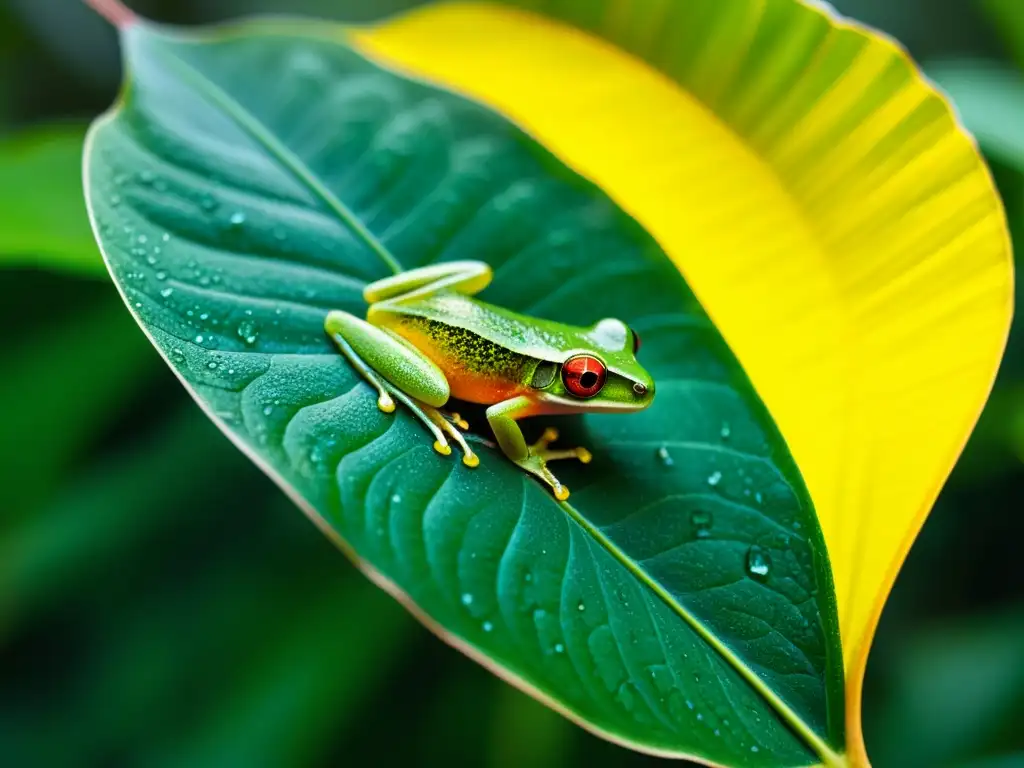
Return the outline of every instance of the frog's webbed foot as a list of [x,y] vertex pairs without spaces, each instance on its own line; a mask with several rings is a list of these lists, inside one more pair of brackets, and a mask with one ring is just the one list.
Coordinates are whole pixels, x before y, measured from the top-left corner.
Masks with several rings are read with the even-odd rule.
[[[444,412],[440,410],[410,397],[382,379],[380,381],[383,394],[392,396],[406,406],[427,428],[435,438],[433,449],[446,457],[452,453],[449,438],[457,444],[463,453],[462,461],[465,466],[473,468],[478,466],[480,462],[478,455],[473,451],[460,431]],[[390,410],[381,406],[378,398],[378,406],[382,411],[389,412],[394,410],[393,403]],[[466,423],[459,418],[460,423]]]
[[462,434],[441,410],[411,398],[382,379],[382,385],[385,391],[404,404],[427,428],[435,438],[433,445],[434,450],[442,455],[447,456],[451,454],[451,446],[448,438],[455,442],[463,452],[462,463],[468,467],[473,468],[478,466],[480,462],[479,456],[472,450]]
[[537,441],[529,447],[529,455],[516,463],[524,469],[547,483],[552,489],[556,498],[561,501],[567,500],[570,494],[568,488],[559,481],[547,467],[547,462],[555,460],[570,459],[576,459],[585,464],[592,460],[592,455],[586,448],[580,447],[554,450],[548,447],[559,438],[559,434],[556,429],[549,427],[543,433]]
[[468,422],[460,416],[458,412],[451,411],[453,412],[440,411],[440,413],[446,421],[464,431],[468,431],[470,426]]
[[577,458],[581,463],[588,464],[592,459],[592,454],[585,447],[578,447],[567,449],[552,450],[548,446],[559,439],[559,432],[554,427],[548,427],[534,444],[529,447],[530,455],[539,457],[545,461]]

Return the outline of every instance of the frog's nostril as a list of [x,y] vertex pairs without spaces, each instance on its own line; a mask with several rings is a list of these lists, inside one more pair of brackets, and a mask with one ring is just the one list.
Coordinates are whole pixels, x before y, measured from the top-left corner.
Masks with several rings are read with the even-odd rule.
[[647,386],[640,382],[635,382],[632,388],[636,395],[641,396],[645,395],[647,392]]

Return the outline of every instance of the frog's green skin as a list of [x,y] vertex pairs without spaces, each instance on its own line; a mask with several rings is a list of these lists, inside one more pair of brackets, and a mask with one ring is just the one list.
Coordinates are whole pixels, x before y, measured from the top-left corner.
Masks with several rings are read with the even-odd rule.
[[[633,412],[647,407],[654,397],[654,380],[635,360],[633,332],[620,320],[604,319],[590,327],[577,327],[522,315],[470,298],[489,284],[492,274],[487,263],[461,260],[404,272],[368,285],[363,292],[369,306],[366,321],[343,311],[331,311],[325,321],[326,331],[357,370],[378,390],[380,410],[392,413],[397,399],[411,409],[435,436],[434,448],[445,456],[451,453],[448,436],[461,447],[465,465],[477,467],[479,460],[456,427],[469,427],[457,414],[446,415],[439,410],[451,398],[489,405],[485,414],[502,450],[510,460],[550,485],[558,499],[568,498],[568,490],[547,470],[547,461],[572,457],[589,463],[590,453],[585,449],[552,450],[547,446],[557,438],[557,431],[548,428],[538,442],[528,447],[515,420],[529,416],[583,412]],[[579,355],[589,355],[604,363],[607,373],[603,388],[587,399],[576,397],[566,388],[562,376],[562,363]]]

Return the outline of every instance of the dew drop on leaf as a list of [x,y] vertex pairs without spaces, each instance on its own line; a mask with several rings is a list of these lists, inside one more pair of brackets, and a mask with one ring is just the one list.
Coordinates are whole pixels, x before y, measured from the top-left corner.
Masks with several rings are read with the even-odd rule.
[[768,552],[757,545],[754,545],[749,548],[746,558],[746,569],[749,575],[758,580],[764,580],[768,577],[772,564],[771,558]]
[[254,322],[247,320],[243,320],[239,325],[237,329],[237,334],[247,345],[251,345],[255,344],[258,338],[258,330]]
[[702,539],[709,537],[711,528],[713,523],[713,517],[711,512],[703,510],[694,510],[690,516],[690,520],[695,538]]
[[473,595],[469,593],[464,593],[461,597],[462,604],[467,606],[473,603]]
[[715,470],[707,479],[708,484],[712,486],[716,486],[721,481],[722,477],[722,472]]
[[666,446],[660,446],[656,452],[656,456],[663,466],[670,467],[674,465],[674,460]]
[[488,632],[492,631],[493,627],[493,624],[489,621],[485,621],[482,626],[482,628],[484,632]]

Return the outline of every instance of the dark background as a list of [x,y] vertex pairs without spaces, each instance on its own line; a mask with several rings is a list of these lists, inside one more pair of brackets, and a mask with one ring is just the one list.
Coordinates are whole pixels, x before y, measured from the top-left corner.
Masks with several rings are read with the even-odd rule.
[[[334,765],[640,766],[656,762],[591,737],[499,681],[428,634],[392,600],[369,585],[283,495],[206,420],[137,329],[108,280],[35,268],[0,254],[0,766],[207,766]],[[993,398],[896,583],[884,614],[869,665],[864,705],[867,744],[875,766],[1024,766],[1024,338],[1015,331]],[[59,120],[81,126],[112,103],[120,75],[113,30],[75,0],[0,0],[0,141],[20,140]],[[842,0],[837,7],[902,39],[928,72],[954,71],[966,57],[984,58],[1012,70],[1015,49],[1024,55],[1024,0]],[[1016,235],[1024,235],[1024,76],[1010,74],[997,94],[979,79],[962,114],[986,147]],[[412,0],[133,0],[133,9],[156,20],[196,23],[273,10],[363,21],[416,3]],[[81,216],[79,190],[71,183],[54,191],[52,209]],[[0,208],[0,229],[13,214]],[[17,181],[45,186],[53,178]]]

